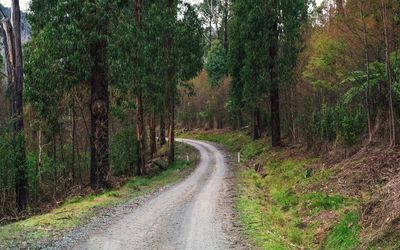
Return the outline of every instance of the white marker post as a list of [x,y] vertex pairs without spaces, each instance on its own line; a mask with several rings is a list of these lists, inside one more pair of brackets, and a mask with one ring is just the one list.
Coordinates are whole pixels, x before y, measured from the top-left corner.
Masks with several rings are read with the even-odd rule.
[[242,162],[241,161],[241,156],[239,151],[238,153],[238,163]]
[[186,154],[187,162],[189,162],[189,156],[187,152]]

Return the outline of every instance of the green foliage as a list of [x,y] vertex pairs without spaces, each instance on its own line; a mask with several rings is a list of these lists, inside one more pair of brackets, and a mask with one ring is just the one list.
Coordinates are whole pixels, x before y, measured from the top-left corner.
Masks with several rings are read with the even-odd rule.
[[340,209],[343,205],[345,201],[345,199],[340,195],[327,195],[323,193],[317,192],[313,192],[315,193],[310,193],[303,196],[302,199],[304,199],[305,203],[304,204],[307,208],[308,209],[315,211],[332,210],[336,210]]
[[346,74],[346,70],[343,66],[342,62],[343,56],[346,52],[346,45],[342,41],[338,40],[327,34],[323,33],[318,33],[313,40],[312,44],[313,54],[309,61],[303,74],[306,79],[311,81],[314,87],[318,90],[322,90],[333,91],[337,90],[339,86],[335,85],[338,81],[339,83]]
[[309,130],[309,134],[311,141],[332,141],[336,140],[346,146],[351,146],[359,142],[360,139],[365,132],[366,128],[366,115],[365,110],[361,108],[353,110],[350,110],[347,106],[341,105],[334,107],[328,107],[327,105],[323,105],[321,110],[313,113],[307,127],[303,129]]
[[12,142],[12,137],[11,133],[8,132],[2,129],[3,130],[0,130],[0,161],[0,189],[13,189],[14,187],[14,178],[15,174],[14,161],[15,155],[14,157]]
[[[303,27],[306,23],[308,5],[303,1],[244,1],[238,0],[232,2],[232,9],[233,15],[230,22],[229,33],[230,46],[228,56],[228,65],[230,74],[232,78],[232,83],[229,106],[235,121],[236,120],[240,121],[240,112],[243,111],[250,114],[264,104],[267,91],[278,86],[282,88],[293,81],[293,73],[299,53],[302,49],[302,31]],[[278,27],[285,27],[283,30]]]
[[136,165],[137,157],[137,149],[136,142],[135,137],[136,139],[135,129],[131,126],[120,131],[113,136],[110,141],[110,160],[113,174],[117,176],[124,175],[129,175],[130,173]]
[[[0,248],[11,249],[19,248],[23,242],[32,243],[29,247],[33,248],[37,248],[36,243],[56,237],[81,224],[88,219],[96,215],[99,210],[109,207],[125,203],[128,201],[132,202],[132,199],[137,199],[145,195],[153,192],[165,186],[176,183],[181,180],[189,174],[193,168],[196,162],[195,160],[189,162],[185,161],[178,161],[157,175],[152,177],[135,177],[128,181],[123,187],[95,195],[89,195],[85,197],[76,197],[69,199],[57,208],[47,213],[36,216],[0,227]],[[188,148],[178,144],[177,146],[178,150],[186,149],[190,155],[197,155],[195,149],[190,147]],[[33,158],[29,162],[37,162]]]
[[324,249],[341,250],[348,250],[355,249],[358,245],[360,241],[359,238],[359,233],[361,228],[359,224],[360,215],[356,212],[350,212],[342,216],[339,223],[334,227],[327,237],[325,242]]
[[206,65],[205,63],[205,68],[208,74],[208,80],[210,85],[213,86],[218,86],[225,76],[227,75],[227,71],[226,52],[223,46],[219,40],[215,40],[217,41],[214,41],[211,48],[208,53],[207,60]]
[[[354,207],[358,201],[338,194],[329,194],[315,190],[314,186],[325,182],[332,173],[327,170],[315,170],[308,167],[317,161],[317,159],[302,159],[290,157],[285,153],[281,153],[280,150],[270,150],[264,139],[253,142],[250,137],[240,132],[220,133],[214,131],[202,134],[188,134],[189,137],[213,141],[223,144],[234,153],[240,151],[248,156],[243,158],[244,162],[237,172],[238,186],[238,196],[235,203],[245,233],[256,247],[263,249],[317,249],[324,246],[315,242],[315,236],[317,229],[321,226],[318,215],[324,212],[335,214],[343,214],[350,208]],[[330,240],[335,238],[335,244],[340,247],[345,246],[347,241],[353,241],[355,231],[359,230],[358,221],[351,225],[356,218],[346,218],[340,225],[347,225],[350,229],[344,233],[344,227],[335,226],[330,234]],[[251,165],[255,163],[263,163],[260,173],[245,166]],[[351,248],[338,248],[342,249],[353,249]]]

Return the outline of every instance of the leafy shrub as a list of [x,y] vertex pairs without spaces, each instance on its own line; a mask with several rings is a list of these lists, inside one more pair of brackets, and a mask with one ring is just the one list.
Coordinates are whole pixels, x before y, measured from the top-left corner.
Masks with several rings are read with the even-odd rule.
[[366,128],[366,115],[364,110],[358,109],[354,111],[348,111],[345,107],[339,106],[341,107],[336,108],[337,132],[339,141],[340,141],[346,146],[351,146],[358,142],[360,138],[364,133]]
[[365,132],[366,126],[366,114],[364,110],[360,108],[352,110],[347,107],[340,105],[333,107],[328,107],[327,105],[323,105],[320,111],[313,112],[311,118],[307,121],[302,117],[302,121],[309,125],[302,128],[307,131],[304,133],[306,142],[310,145],[316,142],[327,141],[337,141],[345,146],[351,146],[357,143]]
[[132,173],[133,169],[136,164],[137,159],[137,155],[136,136],[134,127],[129,127],[122,130],[113,136],[110,141],[110,158],[112,169],[114,175],[126,175]]

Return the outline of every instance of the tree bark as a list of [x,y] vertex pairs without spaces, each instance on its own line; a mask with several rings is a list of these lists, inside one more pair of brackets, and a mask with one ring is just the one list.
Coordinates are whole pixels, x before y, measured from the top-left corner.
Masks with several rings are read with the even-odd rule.
[[152,160],[154,155],[155,154],[157,149],[156,138],[156,123],[155,112],[153,108],[149,117],[149,123],[150,141],[150,155]]
[[[144,119],[143,96],[142,88],[141,83],[136,83],[137,87],[136,100],[136,128],[137,150],[138,150],[137,155],[137,174],[142,176],[146,174],[146,159],[145,161],[146,144]],[[141,0],[135,0],[135,20],[137,28],[140,29],[141,27],[141,18],[142,12]]]
[[175,105],[174,90],[173,93],[169,98],[169,113],[169,130],[168,141],[169,145],[168,156],[168,160],[169,164],[171,164],[175,162]]
[[271,118],[272,147],[277,147],[281,145],[280,117],[279,88],[279,83],[277,82],[276,71],[276,61],[278,53],[278,35],[279,35],[277,22],[271,25],[271,29],[272,35],[270,50],[270,68],[269,66],[270,82],[271,86],[270,91]]
[[[165,118],[164,114],[161,114],[160,117],[160,147],[164,146],[166,143],[166,133]],[[162,112],[164,112],[163,110]]]
[[224,34],[223,43],[225,50],[225,51],[227,55],[229,47],[228,38],[228,23],[229,7],[228,0],[225,0],[224,5],[224,15],[223,19],[224,25]]
[[145,163],[146,163],[145,158],[145,152],[146,150],[144,124],[143,116],[144,118],[143,112],[144,114],[143,107],[143,103],[141,91],[140,90],[136,97],[136,128],[137,148],[138,152],[137,153],[137,174],[140,175],[144,175],[146,174]]
[[109,187],[109,185],[107,180],[109,171],[109,139],[108,135],[109,131],[109,121],[108,116],[109,106],[108,83],[106,76],[105,65],[105,61],[106,43],[98,43],[93,49],[91,53],[94,58],[94,65],[91,77],[91,154],[91,174],[90,183],[92,188],[96,190]]
[[[173,38],[172,34],[168,34],[166,45],[168,55],[168,59],[169,67],[166,77],[167,90],[166,95],[167,93],[167,102],[169,122],[168,141],[168,163],[171,164],[175,162],[175,87],[173,73],[174,75],[173,68],[173,62],[172,48]],[[169,9],[170,15],[176,16],[174,5],[175,0],[167,0],[167,5]]]
[[261,123],[260,114],[260,110],[256,107],[253,112],[253,125],[252,134],[253,140],[256,140],[260,138],[261,136],[261,132],[260,121]]
[[393,94],[392,74],[391,70],[390,55],[391,50],[390,46],[389,35],[389,27],[387,13],[387,5],[385,0],[381,0],[382,13],[384,29],[385,49],[385,59],[386,63],[385,63],[388,82],[389,94],[388,106],[389,110],[389,120],[388,118],[389,124],[390,143],[390,147],[391,147],[395,146],[396,142],[396,138],[395,117],[394,113]]
[[360,1],[360,12],[362,20],[363,26],[363,36],[365,60],[365,64],[367,76],[367,84],[365,92],[365,102],[367,113],[368,133],[368,142],[372,142],[372,126],[371,117],[370,96],[370,58],[368,48],[369,44],[368,43],[368,33],[367,26],[365,21],[365,17],[363,7],[363,3],[364,2]]
[[72,115],[72,127],[71,134],[72,152],[72,162],[71,167],[72,173],[73,183],[76,183],[76,173],[75,169],[76,157],[76,120],[75,101],[75,94],[73,94],[72,99],[73,97],[72,104],[72,111],[71,109]]

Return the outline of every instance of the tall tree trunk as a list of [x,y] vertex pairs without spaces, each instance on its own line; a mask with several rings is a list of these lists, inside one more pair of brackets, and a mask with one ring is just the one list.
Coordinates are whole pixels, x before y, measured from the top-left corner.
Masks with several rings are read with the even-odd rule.
[[154,153],[155,155],[157,149],[156,138],[156,123],[154,107],[149,117],[149,124],[150,142],[150,151],[151,159],[153,159]]
[[223,43],[225,50],[226,53],[228,53],[229,46],[228,41],[228,22],[229,10],[229,6],[228,1],[230,0],[225,0],[224,5],[224,15],[223,19],[224,27],[224,32]]
[[364,2],[360,1],[360,12],[362,20],[363,26],[363,36],[365,60],[365,64],[367,76],[367,84],[365,92],[365,102],[367,113],[368,134],[368,142],[372,142],[372,126],[371,117],[370,96],[370,58],[368,48],[369,44],[368,41],[368,33],[363,7],[363,3]]
[[278,38],[279,32],[277,23],[275,23],[271,25],[272,39],[272,43],[270,47],[270,61],[271,59],[269,70],[271,87],[270,90],[271,119],[272,147],[276,147],[281,145],[280,116],[279,89],[279,84],[277,81],[276,65],[276,61],[278,53]]
[[[137,175],[146,175],[146,169],[145,165],[146,163],[145,158],[145,154],[146,150],[144,118],[143,95],[141,83],[135,83],[140,86],[137,87],[136,100],[136,126],[137,148],[138,152],[137,153]],[[142,16],[142,12],[141,0],[135,0],[135,20],[137,28],[141,29]]]
[[25,163],[26,163],[25,140],[24,131],[23,108],[23,62],[21,36],[21,14],[18,0],[13,0],[11,8],[12,10],[12,26],[9,19],[2,12],[3,18],[2,27],[3,39],[3,43],[5,50],[8,78],[8,82],[10,94],[10,110],[12,122],[13,132],[14,156],[15,154],[14,167],[16,171],[15,178],[16,205],[18,210],[21,211],[27,207],[28,197],[28,183]]
[[385,0],[381,0],[381,4],[383,17],[384,32],[385,46],[386,72],[388,81],[389,93],[389,99],[388,103],[389,111],[389,120],[388,118],[389,125],[390,143],[390,147],[393,147],[396,143],[396,138],[395,117],[394,113],[393,94],[392,74],[391,70],[390,55],[391,50],[390,46],[389,35],[389,28],[387,12],[387,5]]
[[256,106],[253,111],[253,130],[252,134],[253,140],[256,140],[260,138],[261,136],[261,132],[260,121],[261,123],[260,115],[260,111]]
[[[174,75],[172,63],[173,57],[172,52],[172,48],[173,38],[172,34],[168,34],[166,45],[168,55],[168,59],[169,67],[166,77],[167,77],[166,81],[167,87],[167,102],[169,122],[168,141],[168,163],[171,164],[175,162],[175,92]],[[169,9],[169,14],[175,18],[176,15],[174,6],[175,2],[174,0],[167,0],[167,5]]]
[[145,163],[146,165],[145,156],[146,147],[145,138],[145,133],[144,122],[143,117],[144,119],[144,113],[142,95],[140,90],[136,97],[136,128],[137,148],[138,152],[137,153],[137,174],[140,175],[144,175],[146,174]]
[[172,91],[172,93],[170,97],[169,98],[169,113],[169,130],[168,141],[169,145],[168,156],[168,160],[169,164],[171,164],[175,162],[175,104],[174,91]]
[[[160,117],[160,145],[161,147],[165,145],[166,143],[166,131],[165,118],[164,114],[161,114]],[[164,112],[163,110],[162,112]]]
[[109,131],[109,121],[108,116],[109,106],[108,83],[106,76],[105,65],[105,61],[106,43],[98,43],[93,49],[91,53],[94,59],[94,67],[92,71],[91,82],[91,143],[91,174],[90,183],[92,188],[96,190],[108,187],[108,183],[107,179],[109,171],[109,139],[108,135]]
[[72,111],[71,109],[72,115],[72,128],[71,133],[72,151],[72,162],[71,166],[73,182],[75,185],[76,181],[76,172],[75,168],[76,158],[76,120],[75,101],[75,92],[72,97],[73,98],[72,103]]

